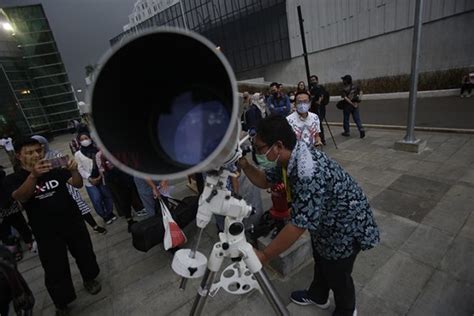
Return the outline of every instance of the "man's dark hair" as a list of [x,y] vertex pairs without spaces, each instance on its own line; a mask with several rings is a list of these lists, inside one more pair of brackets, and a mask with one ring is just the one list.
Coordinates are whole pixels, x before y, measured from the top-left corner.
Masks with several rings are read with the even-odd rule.
[[318,82],[319,80],[319,79],[317,75],[312,75],[311,74],[310,79],[315,78]]
[[271,88],[274,86],[275,86],[279,87],[280,85],[280,84],[276,82],[272,82],[270,85],[270,89]]
[[277,141],[281,141],[285,147],[290,150],[293,150],[296,144],[296,136],[292,128],[285,117],[280,115],[272,115],[268,117],[261,120],[257,126],[256,132],[260,139],[266,144],[270,146],[277,142]]
[[297,96],[303,94],[307,95],[310,99],[311,97],[311,96],[309,92],[307,91],[298,91],[295,95],[295,101],[297,97]]
[[41,145],[41,143],[35,139],[31,138],[22,138],[24,139],[19,139],[14,142],[14,149],[16,153],[20,153],[23,147],[34,145],[38,144]]

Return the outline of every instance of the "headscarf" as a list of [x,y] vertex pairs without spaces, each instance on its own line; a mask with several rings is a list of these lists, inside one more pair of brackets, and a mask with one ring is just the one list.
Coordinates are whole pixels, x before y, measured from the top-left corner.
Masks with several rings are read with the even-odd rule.
[[[92,145],[87,146],[87,147],[80,145],[80,150],[82,154],[91,159],[95,162],[96,160],[96,156],[98,152],[98,150],[93,141],[91,144]],[[86,135],[90,139],[92,140],[90,135],[88,132],[84,131],[78,133],[77,138],[78,143],[80,144],[80,138],[82,135]]]
[[58,151],[50,148],[48,140],[44,137],[40,135],[35,135],[30,138],[32,138],[36,140],[40,143],[41,143],[43,147],[45,152],[45,156],[44,159],[51,159],[60,156],[62,156],[61,152]]
[[259,93],[254,93],[251,97],[251,102],[259,109],[261,113],[263,118],[266,117],[266,105],[264,99],[263,102],[260,100],[263,96]]

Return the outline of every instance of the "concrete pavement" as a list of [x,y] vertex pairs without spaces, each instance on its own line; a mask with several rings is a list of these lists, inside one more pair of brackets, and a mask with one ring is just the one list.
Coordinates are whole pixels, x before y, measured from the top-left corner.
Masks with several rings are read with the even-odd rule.
[[[381,245],[358,256],[353,272],[357,293],[357,307],[359,315],[472,315],[474,311],[474,148],[474,135],[431,133],[417,133],[417,137],[428,140],[428,149],[419,154],[393,151],[393,143],[405,136],[403,131],[368,129],[366,139],[336,137],[339,149],[335,149],[329,139],[325,151],[342,165],[363,187],[371,202],[381,233]],[[96,296],[90,296],[84,291],[76,265],[70,261],[78,297],[71,307],[72,315],[188,315],[199,281],[190,281],[185,292],[178,291],[179,279],[170,268],[171,256],[159,246],[144,254],[133,249],[124,219],[120,219],[108,227],[109,233],[104,236],[91,234],[101,270],[102,292]],[[232,296],[220,290],[214,298],[209,298],[205,311],[205,315],[273,315],[272,309],[258,292],[243,296]],[[288,296],[293,290],[307,287],[312,278],[312,263],[308,262],[291,276],[282,278],[272,271],[266,269],[292,315],[330,315],[334,307],[333,300],[329,310],[321,311],[314,307],[300,307],[290,303]],[[42,268],[36,255],[28,255],[18,266],[37,297],[35,315],[52,315],[54,308],[44,286]],[[209,224],[200,250],[207,254],[216,238],[214,226]],[[182,197],[191,194],[183,181],[176,184],[175,196]],[[51,146],[66,151],[68,136],[56,138]],[[270,204],[269,195],[262,191],[265,207]],[[0,163],[4,163],[6,157],[2,153]],[[192,229],[187,235],[192,242]]]

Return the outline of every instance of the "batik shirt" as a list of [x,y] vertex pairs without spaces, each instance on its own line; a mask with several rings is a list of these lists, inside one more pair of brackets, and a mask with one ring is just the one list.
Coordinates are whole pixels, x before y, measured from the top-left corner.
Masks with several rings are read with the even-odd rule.
[[[379,233],[369,202],[359,186],[355,181],[338,163],[331,159],[324,153],[313,148],[308,148],[304,142],[298,142],[291,155],[288,165],[288,173],[292,196],[291,224],[304,229],[308,229],[312,237],[313,249],[323,257],[329,260],[345,259],[358,250],[366,250],[375,246],[379,241]],[[274,183],[281,181],[281,166],[266,171],[267,181]]]

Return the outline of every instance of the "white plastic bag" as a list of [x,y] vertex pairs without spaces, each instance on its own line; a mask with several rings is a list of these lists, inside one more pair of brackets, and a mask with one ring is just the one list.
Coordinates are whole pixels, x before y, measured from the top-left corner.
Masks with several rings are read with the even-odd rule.
[[170,212],[168,208],[161,198],[159,200],[162,214],[164,229],[165,230],[163,243],[165,250],[169,250],[169,249],[177,247],[183,244],[187,241],[186,237],[184,233],[172,217]]

